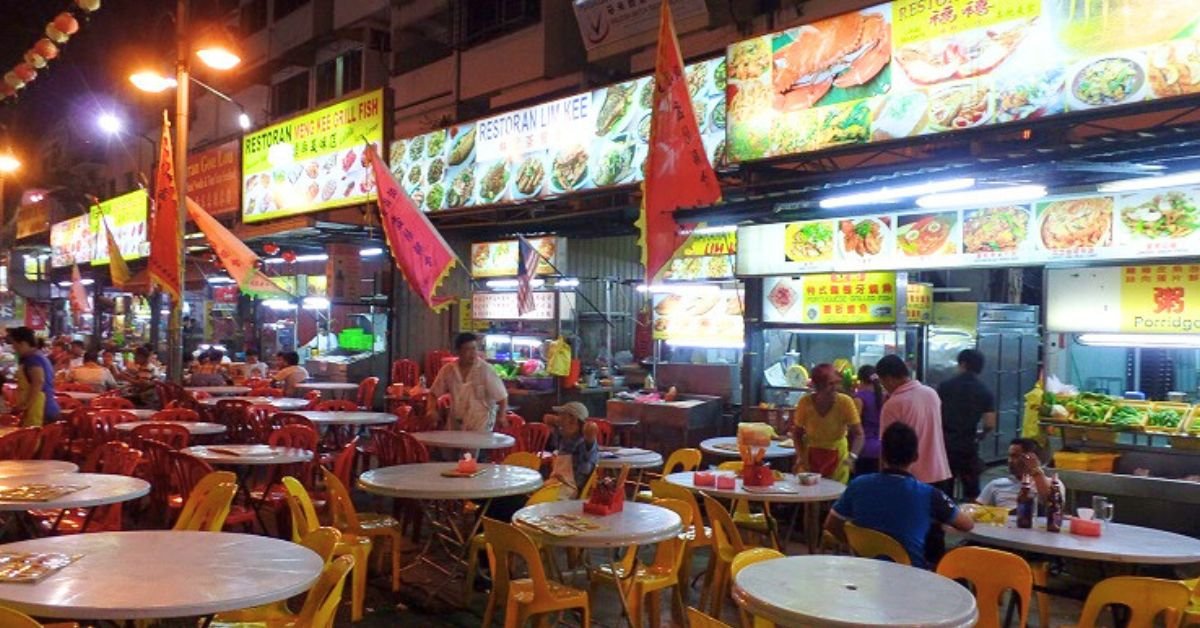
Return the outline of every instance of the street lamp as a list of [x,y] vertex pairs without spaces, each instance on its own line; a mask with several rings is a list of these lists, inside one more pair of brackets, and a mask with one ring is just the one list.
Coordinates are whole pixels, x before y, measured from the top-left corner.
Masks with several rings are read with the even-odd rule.
[[[229,35],[199,42],[194,50],[189,37],[189,0],[177,0],[175,15],[176,39],[176,69],[174,83],[176,90],[175,129],[175,165],[174,180],[177,190],[178,273],[177,278],[181,297],[172,301],[168,329],[168,346],[169,350],[168,371],[172,382],[182,383],[182,294],[185,287],[184,259],[185,251],[184,237],[186,222],[189,86],[194,79],[190,77],[190,56],[194,51],[204,64],[216,70],[229,70],[241,62]],[[172,87],[165,77],[155,82],[149,72],[139,72],[130,78],[134,85],[146,91],[160,92]],[[220,92],[196,80],[196,82],[222,97]],[[226,95],[225,100],[232,102]]]
[[18,158],[8,152],[0,153],[0,217],[4,217],[5,210],[4,199],[4,191],[6,175],[14,173],[20,169],[22,165]]
[[112,113],[104,112],[98,117],[97,124],[102,131],[109,135],[116,135],[120,133],[122,126],[120,119]]

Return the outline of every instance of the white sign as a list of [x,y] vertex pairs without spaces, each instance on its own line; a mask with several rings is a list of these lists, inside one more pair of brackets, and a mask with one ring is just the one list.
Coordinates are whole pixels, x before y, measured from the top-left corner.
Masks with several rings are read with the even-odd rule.
[[1050,332],[1116,332],[1120,330],[1121,318],[1121,269],[1117,267],[1101,267],[1097,268],[1047,269],[1046,274],[1047,287],[1046,312],[1046,329]]
[[578,138],[589,136],[593,125],[591,93],[583,93],[527,108],[480,120],[477,124],[476,151],[478,161],[486,162],[517,157],[531,152],[542,151],[549,147],[566,146],[578,142]]
[[512,292],[476,292],[472,294],[472,319],[477,320],[553,320],[555,315],[554,298],[556,294],[560,294],[560,318],[566,320],[574,317],[575,301],[575,293],[534,292],[535,309],[522,316],[518,316],[518,299],[517,292]]
[[[611,47],[620,42],[656,32],[659,22],[661,0],[575,0],[574,7],[582,38],[588,50]],[[693,27],[692,22],[697,19],[707,21],[707,6],[705,0],[671,0],[672,15],[678,32],[685,32]]]

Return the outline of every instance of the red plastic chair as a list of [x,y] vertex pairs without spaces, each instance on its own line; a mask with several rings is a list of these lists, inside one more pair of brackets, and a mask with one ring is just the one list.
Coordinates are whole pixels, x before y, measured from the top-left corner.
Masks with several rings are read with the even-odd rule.
[[170,423],[163,423],[148,422],[137,425],[133,430],[131,434],[134,446],[140,446],[142,440],[149,439],[163,443],[175,450],[181,450],[188,446],[190,439],[190,433],[186,427]]
[[308,418],[298,414],[287,412],[277,412],[271,418],[271,422],[275,430],[288,425],[300,425],[309,428],[315,432],[319,432],[313,422]]
[[165,443],[148,438],[141,438],[138,443],[138,448],[142,451],[145,464],[140,472],[143,478],[151,484],[151,490],[149,498],[150,508],[158,521],[164,524],[170,524],[169,508],[172,491],[171,468],[170,455],[175,449]]
[[[172,451],[169,456],[171,483],[173,492],[169,498],[168,504],[174,519],[174,513],[180,509],[198,482],[205,476],[214,471],[213,467],[206,462],[187,453]],[[252,529],[257,518],[254,511],[246,505],[234,503],[224,525],[227,529],[233,526],[244,526],[248,532]]]
[[81,471],[85,473],[100,473],[132,476],[142,455],[141,451],[133,448],[126,443],[114,440],[99,445],[91,452],[81,467]]
[[59,459],[65,456],[64,450],[67,440],[69,424],[62,422],[56,422],[44,425],[41,430],[41,438],[37,458],[44,460]]
[[170,408],[172,409],[161,410],[152,414],[150,418],[151,421],[197,422],[201,420],[198,412],[194,410],[186,408]]
[[[31,511],[33,515],[39,519],[38,526],[46,533],[70,534],[85,532],[110,531],[120,531],[123,526],[123,511],[121,503],[94,507],[89,516],[88,509],[75,509],[67,511]],[[112,441],[95,448],[82,467],[82,472],[133,476],[142,458],[142,452],[118,441]]]
[[359,410],[359,406],[355,401],[347,400],[327,400],[319,403],[316,408],[317,411],[326,411],[330,412],[343,411],[355,411]]
[[380,467],[393,466],[403,464],[421,463],[430,461],[427,448],[411,434],[404,432],[396,432],[383,428],[371,428],[372,440],[375,444],[375,451]]
[[419,369],[417,363],[409,359],[405,358],[394,361],[392,366],[390,384],[401,384],[407,387],[415,386],[419,380]]
[[545,450],[551,431],[550,426],[544,423],[527,423],[520,429],[520,437],[518,440],[519,450],[539,454]]
[[525,419],[519,415],[512,412],[506,412],[505,419],[509,429],[521,430],[527,423]]
[[29,427],[19,429],[0,437],[0,460],[33,460],[37,454],[40,441],[41,427]]
[[89,405],[90,408],[98,410],[101,409],[134,409],[134,404],[129,400],[122,397],[114,396],[105,396],[94,398]]
[[57,404],[63,413],[73,412],[84,408],[84,404],[80,401],[69,396],[57,394],[55,396]]
[[377,387],[380,381],[378,377],[367,377],[360,382],[357,394],[357,406],[361,409],[370,411],[374,408],[374,403]]
[[596,425],[598,429],[598,433],[597,440],[600,446],[608,447],[612,444],[614,433],[614,429],[612,425],[608,420],[600,418],[588,418],[586,424]]
[[56,391],[67,392],[82,392],[87,393],[96,392],[94,388],[90,385],[86,384],[71,382],[63,382],[55,385]]
[[280,427],[271,433],[267,444],[274,447],[283,447],[306,450],[314,453],[314,458],[308,462],[285,465],[277,465],[272,468],[276,470],[277,479],[290,475],[300,480],[307,488],[311,488],[315,479],[316,455],[318,449],[320,437],[314,429],[303,425],[293,424]]
[[427,381],[432,384],[443,365],[447,360],[451,360],[455,357],[452,352],[444,350],[435,350],[427,354],[425,366],[424,370]]
[[319,390],[310,390],[302,397],[307,400],[309,404],[304,408],[307,410],[315,410],[322,400],[321,393]]
[[250,392],[250,396],[256,396],[276,398],[284,397],[284,391],[276,388],[264,387],[266,388],[253,388]]
[[0,414],[0,426],[7,427],[19,427],[22,421],[22,417],[16,414],[6,413],[8,414]]

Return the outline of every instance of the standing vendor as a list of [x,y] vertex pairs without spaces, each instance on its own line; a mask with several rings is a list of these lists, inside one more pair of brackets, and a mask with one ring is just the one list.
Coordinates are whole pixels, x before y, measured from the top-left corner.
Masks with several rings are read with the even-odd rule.
[[819,364],[812,370],[810,386],[813,392],[802,397],[795,408],[793,440],[797,443],[798,459],[796,465],[798,471],[804,469],[842,483],[847,482],[863,445],[864,435],[858,411],[853,399],[837,390],[841,380],[831,364]]
[[502,381],[489,364],[478,356],[478,337],[471,333],[460,333],[455,338],[454,344],[457,360],[442,367],[430,388],[430,401],[427,405],[427,422],[432,425],[439,423],[437,398],[448,393],[451,399],[448,428],[484,432],[492,431],[499,419],[501,429],[506,426],[507,392]]
[[17,379],[18,389],[14,412],[21,416],[21,423],[23,427],[40,426],[59,417],[60,410],[54,395],[53,382],[54,378],[53,369],[49,361],[40,351],[33,331],[27,327],[22,326],[8,330],[8,341],[19,357],[19,366],[17,370]]
[[331,333],[327,323],[321,321],[318,325],[317,333],[301,348],[306,348],[310,350],[311,355],[325,355],[339,348],[337,337]]

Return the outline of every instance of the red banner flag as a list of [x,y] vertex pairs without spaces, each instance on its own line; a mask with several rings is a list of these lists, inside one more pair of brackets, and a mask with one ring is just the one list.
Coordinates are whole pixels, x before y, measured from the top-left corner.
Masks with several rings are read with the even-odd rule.
[[154,185],[154,209],[150,223],[150,253],[148,261],[148,271],[152,284],[159,287],[177,302],[180,298],[180,245],[181,235],[178,224],[178,194],[175,181],[173,152],[171,142],[170,125],[165,109],[160,140],[158,165]]
[[72,312],[77,315],[91,312],[91,308],[86,291],[83,285],[80,271],[77,264],[72,264],[72,281],[69,293],[69,305]]
[[388,245],[395,262],[413,291],[435,312],[446,308],[454,301],[453,297],[435,295],[441,283],[453,268],[458,259],[436,229],[402,189],[377,153],[374,144],[367,146],[367,153],[377,185],[379,210]]
[[259,270],[258,266],[259,258],[246,245],[189,197],[187,201],[187,210],[190,218],[202,231],[222,265],[244,293],[257,298],[279,298],[290,299],[292,295]]
[[[655,85],[641,213],[638,223],[641,230],[642,260],[645,266],[647,284],[657,279],[677,249],[686,241],[674,219],[674,211],[680,208],[704,206],[719,202],[721,195],[717,179],[704,148],[690,97],[677,37],[675,33],[668,1],[663,1],[661,6],[655,77]],[[692,225],[686,225],[681,228],[686,233],[691,231]]]

